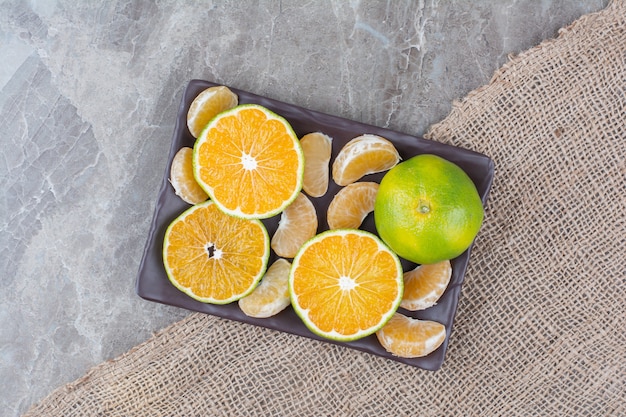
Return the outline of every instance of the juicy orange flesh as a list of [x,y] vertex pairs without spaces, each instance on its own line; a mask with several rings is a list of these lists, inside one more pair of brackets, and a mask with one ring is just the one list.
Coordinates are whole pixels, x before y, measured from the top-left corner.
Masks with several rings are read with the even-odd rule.
[[360,156],[355,157],[354,162],[346,169],[345,174],[346,177],[360,177],[364,174],[385,170],[391,164],[396,160],[395,154],[385,149],[381,149],[377,152],[367,152]]
[[388,170],[399,161],[399,155],[393,144],[387,140],[383,138],[371,135],[363,135],[348,142],[340,151],[333,165],[332,170],[333,178],[337,184],[344,186],[354,182],[365,175]]
[[251,294],[239,300],[238,304],[245,314],[253,317],[264,318],[269,317],[281,311],[285,308],[290,305],[290,300],[288,288],[288,280],[291,263],[285,259],[279,258],[267,269],[266,273],[260,283]]
[[204,209],[197,210],[174,224],[169,231],[166,261],[172,276],[180,286],[186,288],[199,297],[220,300],[226,300],[249,290],[264,267],[264,255],[266,251],[266,238],[264,232],[257,223],[228,216],[219,211],[215,204],[210,204]]
[[306,241],[315,236],[318,226],[318,221],[315,208],[309,199],[303,193],[299,193],[297,198],[281,214],[281,218],[277,229],[271,241],[271,246],[278,256],[289,258],[293,258],[296,254],[298,250]]
[[212,118],[221,112],[236,106],[238,103],[238,98],[227,86],[215,86],[210,87],[203,91],[193,100],[187,115],[187,123],[190,133],[196,138],[200,135],[202,131]]
[[[261,110],[250,108],[221,118],[214,128],[207,131],[207,139],[200,147],[198,164],[202,167],[200,171],[200,179],[212,188],[214,198],[230,210],[240,209],[243,213],[254,213],[265,212],[280,205],[291,197],[294,189],[298,188],[299,157],[294,148],[293,139],[285,125],[280,120],[268,119]],[[219,138],[220,147],[212,145]],[[250,192],[253,190],[265,190],[260,193]]]
[[184,147],[178,151],[173,159],[171,167],[171,174],[170,181],[175,190],[176,194],[180,196],[184,201],[190,204],[196,204],[207,200],[208,196],[196,181],[193,173],[192,156],[193,152],[192,148]]
[[347,228],[359,228],[365,218],[374,208],[375,200],[379,185],[374,182],[356,182],[349,185],[342,189],[335,195],[328,208],[327,219],[330,229]]
[[409,310],[414,311],[420,309],[424,309],[434,305],[444,292],[448,285],[452,271],[450,262],[447,260],[436,263],[420,265],[415,269],[404,274],[404,292],[401,306]]
[[[381,251],[377,243],[354,234],[348,234],[344,236],[332,236],[311,245],[300,257],[298,267],[294,273],[293,284],[293,292],[298,294],[298,303],[303,310],[308,310],[308,318],[322,331],[328,333],[334,331],[343,335],[352,335],[381,323],[381,317],[389,312],[398,296],[399,289],[396,282],[397,264],[393,257],[387,252]],[[351,289],[342,289],[342,283],[355,286]]]
[[320,197],[327,192],[329,180],[329,162],[331,158],[332,146],[332,139],[328,136],[319,132],[315,132],[303,136],[300,140],[305,160],[304,176],[303,181],[303,190],[312,197]]
[[414,319],[396,312],[389,321],[376,334],[379,341],[386,350],[397,356],[409,358],[426,356],[438,348],[445,340],[446,334],[444,325],[433,321]]

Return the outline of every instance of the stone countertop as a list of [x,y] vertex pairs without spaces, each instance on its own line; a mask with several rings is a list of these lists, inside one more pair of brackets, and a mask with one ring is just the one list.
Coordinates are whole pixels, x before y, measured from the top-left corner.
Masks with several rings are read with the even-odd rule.
[[213,81],[315,110],[416,135],[423,135],[429,126],[447,116],[453,102],[490,80],[491,74],[512,55],[557,35],[559,29],[586,13],[602,9],[608,1],[523,0],[483,1],[337,1],[313,2],[291,1],[205,1],[186,2],[114,1],[95,7],[83,2],[37,0],[29,2],[7,0],[0,3],[0,140],[3,154],[0,177],[4,194],[0,206],[0,262],[2,266],[0,320],[0,415],[17,416],[58,387],[81,376],[94,365],[117,356],[150,337],[152,333],[186,316],[190,312],[142,300],[135,293],[135,280],[165,166],[178,106],[187,81],[195,78]]

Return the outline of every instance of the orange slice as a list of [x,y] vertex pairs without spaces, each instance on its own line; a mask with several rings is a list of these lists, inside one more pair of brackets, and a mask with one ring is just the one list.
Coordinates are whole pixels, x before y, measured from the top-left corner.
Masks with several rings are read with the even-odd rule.
[[400,306],[411,311],[421,310],[434,306],[446,289],[449,283],[452,272],[450,261],[446,260],[433,264],[427,264],[421,265],[410,271],[404,273],[404,295]]
[[313,333],[323,337],[339,341],[355,340],[374,333],[386,323],[398,308],[402,295],[402,268],[398,257],[382,243],[380,239],[371,233],[360,230],[339,229],[323,232],[304,244],[293,261],[289,281],[289,287],[292,304],[296,313]]
[[331,158],[332,144],[332,138],[320,132],[314,132],[303,136],[300,140],[304,155],[305,161],[303,189],[307,194],[313,197],[321,197],[327,192],[329,180],[329,163]]
[[199,94],[192,102],[187,114],[187,125],[190,132],[194,138],[199,137],[202,131],[206,126],[217,114],[234,107],[238,105],[238,97],[227,86],[214,86],[206,89]]
[[258,286],[254,289],[252,293],[243,298],[238,301],[239,306],[246,315],[257,318],[267,318],[275,315],[290,305],[290,298],[288,288],[288,280],[291,263],[284,259],[279,258],[270,266]]
[[293,258],[302,245],[316,234],[318,226],[318,222],[315,208],[309,199],[301,192],[297,197],[295,201],[291,204],[282,212],[278,227],[271,240],[271,247],[280,257]]
[[221,210],[233,216],[245,218],[267,218],[278,214],[294,201],[302,188],[304,159],[300,143],[290,124],[282,117],[259,105],[245,104],[221,113],[210,122],[195,143],[193,156],[194,176],[200,185]]
[[193,150],[189,147],[183,147],[177,152],[172,161],[170,173],[170,182],[173,187],[176,194],[189,204],[197,204],[207,200],[208,196],[196,181],[193,174],[192,158]]
[[168,226],[164,237],[163,256],[164,266],[168,277],[174,286],[196,300],[207,303],[224,304],[234,301],[250,293],[255,287],[265,272],[270,252],[269,237],[264,225],[258,220],[241,219],[226,215],[210,200],[193,206],[185,211]]
[[375,200],[379,185],[374,182],[357,182],[348,185],[337,193],[329,205],[327,213],[327,220],[330,229],[349,228],[359,228],[366,216],[374,210]]
[[333,180],[339,185],[344,186],[354,182],[366,175],[385,171],[396,165],[399,161],[400,157],[394,145],[388,140],[377,135],[365,134],[349,141],[340,151],[333,163],[332,168],[332,172]]
[[377,338],[382,346],[389,352],[398,357],[410,358],[423,357],[433,352],[444,342],[446,335],[446,330],[444,325],[433,321],[417,320],[396,312],[386,325],[376,332]]

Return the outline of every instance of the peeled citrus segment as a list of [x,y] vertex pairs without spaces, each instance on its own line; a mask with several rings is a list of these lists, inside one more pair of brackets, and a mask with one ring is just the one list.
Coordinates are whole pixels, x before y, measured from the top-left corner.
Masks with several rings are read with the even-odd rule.
[[385,171],[396,165],[399,161],[400,157],[394,145],[388,140],[377,135],[365,134],[349,141],[340,151],[333,163],[332,168],[332,172],[333,180],[339,185],[344,186],[354,182],[366,175]]
[[450,261],[446,260],[433,264],[429,264],[421,265],[410,271],[404,273],[404,295],[400,306],[411,311],[421,310],[434,306],[446,289],[449,283],[452,272]]
[[376,335],[383,348],[394,355],[399,357],[410,358],[423,357],[433,352],[444,342],[446,335],[446,330],[444,325],[433,321],[417,320],[396,312],[386,325],[376,332]]
[[193,150],[189,147],[183,147],[177,152],[172,161],[170,172],[170,181],[176,194],[189,204],[197,204],[207,200],[208,196],[196,181],[193,174],[192,158]]
[[355,340],[374,333],[388,321],[399,306],[403,290],[402,268],[398,257],[390,250],[373,234],[360,230],[341,229],[323,232],[305,243],[293,260],[289,281],[290,297],[295,311],[309,329],[314,333],[323,337],[339,341]]
[[318,222],[315,208],[309,199],[301,192],[297,197],[295,201],[291,204],[282,212],[278,227],[271,240],[271,246],[278,256],[289,258],[293,258],[302,245],[316,234],[318,226]]
[[213,119],[219,113],[237,106],[238,102],[238,96],[225,86],[214,86],[206,89],[199,94],[192,102],[187,114],[187,125],[190,132],[194,138],[198,138],[203,130],[212,118]]
[[327,192],[329,180],[329,165],[331,157],[332,145],[332,138],[320,132],[314,132],[303,136],[300,140],[304,155],[305,161],[303,189],[307,194],[313,197],[321,197]]
[[302,187],[304,164],[303,152],[298,139],[289,123],[282,117],[259,105],[245,104],[221,113],[210,122],[197,140],[194,146],[194,174],[197,181],[221,210],[233,216],[245,218],[269,218],[279,213],[295,200]]
[[349,228],[359,228],[366,216],[373,211],[377,192],[379,185],[374,182],[357,182],[348,185],[337,193],[329,205],[327,213],[327,220],[330,229]]
[[289,272],[291,267],[291,263],[285,259],[279,258],[270,266],[257,287],[248,295],[238,301],[239,306],[244,313],[248,316],[258,318],[266,318],[276,315],[290,305],[290,299],[288,285]]
[[268,262],[270,250],[269,237],[264,225],[258,220],[241,219],[226,215],[211,200],[189,208],[171,223],[166,230],[163,249],[164,266],[168,277],[174,286],[196,300],[207,303],[224,304],[237,300],[251,292],[264,274]]

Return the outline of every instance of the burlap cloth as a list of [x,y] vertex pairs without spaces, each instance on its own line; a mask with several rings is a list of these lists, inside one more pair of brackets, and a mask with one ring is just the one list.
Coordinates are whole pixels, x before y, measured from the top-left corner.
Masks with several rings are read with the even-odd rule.
[[29,411],[27,416],[185,416],[240,415],[267,416],[378,415],[401,416],[574,415],[579,416],[626,415],[626,2],[616,0],[601,12],[587,15],[559,32],[559,36],[513,58],[496,73],[490,83],[455,104],[449,116],[429,130],[427,137],[491,155],[497,167],[485,222],[473,252],[446,361],[438,372],[425,371],[346,348],[200,314],[192,314],[118,358],[95,367],[82,378],[58,389]]

